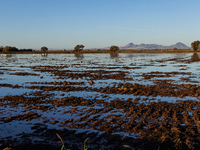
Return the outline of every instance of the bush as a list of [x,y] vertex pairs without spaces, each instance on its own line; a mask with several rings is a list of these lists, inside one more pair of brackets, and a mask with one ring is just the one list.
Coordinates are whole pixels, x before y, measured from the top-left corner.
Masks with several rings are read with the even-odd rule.
[[7,46],[3,48],[2,52],[5,53],[9,53],[14,51],[18,51],[19,50],[15,47]]
[[0,52],[4,51],[3,50],[3,46],[0,47]]
[[75,53],[76,52],[78,52],[82,51],[85,46],[83,45],[76,45],[74,48]]
[[42,48],[41,46],[41,51],[44,52],[48,51],[48,48],[44,46]]
[[114,52],[119,50],[119,47],[114,45],[110,47],[110,51]]
[[191,46],[195,52],[199,47],[200,41],[199,42],[198,40],[193,42],[192,41]]

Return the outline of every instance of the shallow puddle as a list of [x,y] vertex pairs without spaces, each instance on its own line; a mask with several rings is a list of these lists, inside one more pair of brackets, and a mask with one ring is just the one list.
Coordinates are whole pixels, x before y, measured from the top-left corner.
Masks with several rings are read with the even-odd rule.
[[[64,130],[75,130],[77,135],[84,132],[88,134],[97,133],[99,137],[105,133],[111,135],[116,134],[123,137],[129,137],[135,139],[156,139],[157,142],[166,141],[167,137],[172,140],[180,137],[185,142],[189,136],[198,141],[198,135],[200,122],[199,115],[200,99],[199,76],[199,54],[132,54],[128,53],[112,54],[107,54],[49,54],[45,56],[34,54],[1,55],[0,58],[0,124],[0,140],[15,138],[22,138],[23,134],[34,134],[35,138],[37,132],[41,134],[53,129],[57,131]],[[157,135],[164,131],[162,136]],[[190,129],[192,134],[188,133]]]

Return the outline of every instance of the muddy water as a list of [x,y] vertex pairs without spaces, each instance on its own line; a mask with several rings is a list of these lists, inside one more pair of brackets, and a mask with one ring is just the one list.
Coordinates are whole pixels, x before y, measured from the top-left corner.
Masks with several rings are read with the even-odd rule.
[[[47,140],[57,147],[57,142],[56,132],[66,139],[67,147],[73,149],[80,147],[76,146],[77,140],[81,142],[88,137],[92,138],[91,143],[91,148],[100,147],[96,142],[101,143],[102,148],[113,149],[116,145],[122,149],[123,144],[128,144],[136,148],[146,148],[147,145],[158,146],[163,144],[167,148],[173,148],[177,146],[177,142],[172,142],[178,139],[181,140],[185,148],[199,148],[199,131],[200,123],[199,116],[200,98],[199,77],[200,61],[198,53],[190,54],[183,53],[179,54],[115,54],[56,54],[40,55],[32,54],[0,55],[0,140],[3,146],[12,145],[16,148],[20,145],[30,144],[37,145],[39,140],[40,145],[48,145]],[[21,143],[24,139],[27,142]]]

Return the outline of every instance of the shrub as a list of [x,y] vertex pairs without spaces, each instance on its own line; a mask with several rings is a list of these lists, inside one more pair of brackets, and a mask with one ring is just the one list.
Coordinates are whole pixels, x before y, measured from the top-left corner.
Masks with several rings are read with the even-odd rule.
[[48,48],[44,46],[42,48],[41,46],[41,51],[44,52],[48,51]]
[[7,46],[5,46],[2,51],[4,53],[9,53],[14,51],[18,51],[19,50],[15,47]]
[[114,52],[119,50],[119,47],[114,45],[110,47],[110,51]]
[[3,50],[3,46],[0,47],[0,52],[4,51]]
[[74,47],[74,51],[78,52],[82,51],[85,46],[83,45],[77,45]]
[[199,47],[200,41],[199,42],[198,40],[193,42],[192,41],[191,46],[195,52]]

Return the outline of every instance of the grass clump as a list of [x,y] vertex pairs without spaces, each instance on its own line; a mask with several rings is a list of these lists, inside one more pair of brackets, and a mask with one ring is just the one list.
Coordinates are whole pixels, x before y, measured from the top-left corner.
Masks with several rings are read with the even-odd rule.
[[[64,143],[64,142],[60,136],[60,135],[56,133],[57,137],[61,140],[62,146],[61,150],[69,150],[71,149],[66,149]],[[87,141],[89,140],[90,142],[90,138],[88,137],[84,142],[84,149],[82,150],[88,150],[88,147],[85,146]]]
[[128,145],[123,145],[124,148],[129,148],[133,150],[136,150]]
[[[56,133],[57,137],[61,140],[62,146],[61,150],[66,150],[64,143],[64,142],[60,136],[60,135]],[[69,150],[68,148],[67,150]]]

